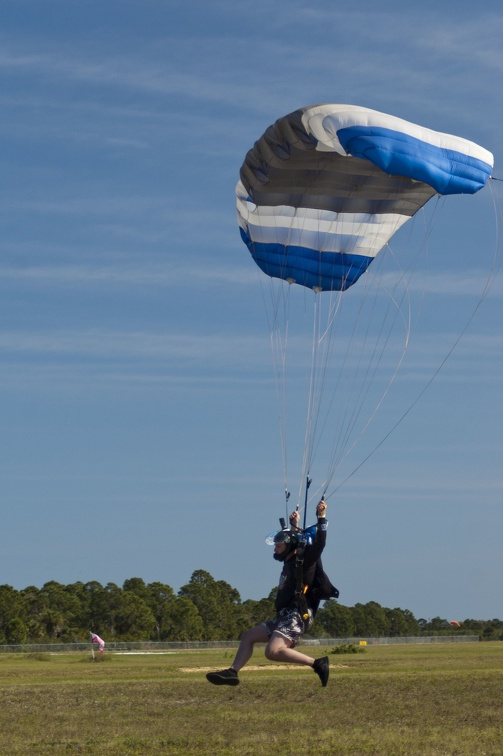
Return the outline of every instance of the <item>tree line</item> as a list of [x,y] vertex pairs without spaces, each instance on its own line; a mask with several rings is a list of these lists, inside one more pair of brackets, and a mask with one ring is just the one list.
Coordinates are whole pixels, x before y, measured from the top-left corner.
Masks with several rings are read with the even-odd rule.
[[[32,586],[19,590],[7,585],[0,585],[0,645],[10,644],[88,641],[90,630],[108,641],[187,641],[237,640],[245,629],[274,616],[274,588],[266,599],[242,601],[238,591],[226,582],[216,580],[205,570],[196,570],[189,581],[176,594],[170,586],[160,582],[147,583],[139,577],[127,579],[121,587],[111,582],[104,586],[96,581],[74,583],[66,585],[51,580],[39,588]],[[499,620],[481,620],[465,619],[456,629],[445,619],[436,616],[433,620],[418,619],[408,610],[384,608],[374,601],[349,607],[331,599],[320,607],[309,636],[316,638],[386,637],[460,633],[480,635],[484,639],[503,640],[503,622]]]

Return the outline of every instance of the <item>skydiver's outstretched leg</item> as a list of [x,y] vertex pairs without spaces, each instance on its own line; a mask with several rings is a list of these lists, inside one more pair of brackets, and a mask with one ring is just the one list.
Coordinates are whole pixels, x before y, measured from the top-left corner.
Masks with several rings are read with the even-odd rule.
[[275,631],[272,635],[265,650],[265,655],[268,660],[299,664],[313,667],[315,660],[312,658],[292,648],[292,641],[288,640],[285,636]]
[[269,640],[267,631],[263,624],[260,624],[243,633],[240,640],[240,644],[231,668],[238,672],[249,660],[253,653],[255,643],[268,643]]
[[261,624],[254,627],[249,630],[244,632],[240,640],[240,644],[234,660],[231,667],[225,670],[215,672],[211,672],[206,675],[207,679],[214,684],[219,685],[230,685],[234,686],[239,684],[238,672],[249,660],[253,653],[255,643],[268,643],[269,638],[265,627]]
[[268,644],[265,651],[266,658],[277,661],[299,664],[311,667],[319,677],[324,688],[327,685],[329,676],[329,658],[326,656],[318,659],[314,659],[292,648],[292,641],[291,641],[276,631],[274,631]]

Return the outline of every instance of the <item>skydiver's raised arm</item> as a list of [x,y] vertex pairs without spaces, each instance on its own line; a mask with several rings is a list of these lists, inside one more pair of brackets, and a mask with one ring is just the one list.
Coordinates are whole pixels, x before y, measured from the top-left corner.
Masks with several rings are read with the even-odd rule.
[[314,564],[321,555],[325,547],[327,531],[326,512],[327,506],[323,498],[318,504],[316,508],[316,512],[318,520],[316,530],[316,536],[312,544],[309,544],[306,548],[304,560],[304,567],[306,571],[312,564]]

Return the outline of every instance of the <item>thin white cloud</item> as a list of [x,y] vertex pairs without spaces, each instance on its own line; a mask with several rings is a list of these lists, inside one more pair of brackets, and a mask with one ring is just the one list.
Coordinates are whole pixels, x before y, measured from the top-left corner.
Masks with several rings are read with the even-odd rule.
[[[192,289],[202,286],[228,286],[260,287],[269,281],[256,271],[255,267],[245,256],[240,265],[216,263],[177,262],[170,259],[163,264],[146,261],[142,264],[131,263],[126,256],[112,264],[98,261],[88,265],[55,264],[15,266],[0,266],[0,286],[5,283],[27,284],[45,286],[101,286],[119,286],[177,288],[189,280]],[[497,275],[493,280],[491,271],[474,269],[459,272],[439,271],[425,279],[411,277],[408,283],[409,293],[451,297],[466,297],[478,301],[489,284],[488,297],[503,298],[503,275]],[[389,275],[381,277],[379,283],[383,290],[392,289],[397,277]]]
[[257,284],[257,274],[251,265],[224,265],[220,263],[201,265],[186,263],[179,264],[170,260],[164,264],[155,263],[131,264],[126,258],[113,264],[100,263],[85,265],[31,265],[23,267],[0,267],[0,287],[4,283],[28,284],[46,286],[78,286],[98,286],[103,287],[120,285],[138,287],[177,288],[190,282],[191,288],[212,285],[220,286],[237,285],[252,286]]
[[[171,332],[138,330],[76,329],[29,330],[0,330],[0,351],[5,356],[9,354],[44,355],[49,358],[70,356],[81,359],[89,358],[112,362],[116,360],[170,360],[190,362],[204,362],[206,366],[231,365],[237,370],[248,369],[251,363],[258,367],[256,360],[259,353],[263,358],[261,368],[270,364],[269,346],[265,335],[252,335],[241,330],[210,334],[205,331],[198,335],[191,331],[184,332],[181,328]],[[494,354],[503,354],[503,335],[496,333],[483,335],[465,335],[456,349],[456,353],[467,358],[466,367],[480,374],[480,362],[486,358],[494,359]],[[423,335],[415,340],[410,350],[413,355],[413,364],[429,367],[436,364],[452,345],[459,334],[446,332],[427,337]],[[296,353],[305,349],[304,341],[292,337],[289,342],[292,353],[292,362],[295,366]]]
[[0,351],[13,354],[21,353],[51,357],[57,355],[61,357],[71,356],[83,359],[92,358],[108,361],[127,359],[139,360],[143,359],[187,361],[203,361],[207,364],[228,363],[229,355],[234,355],[240,359],[249,362],[253,360],[253,355],[259,353],[263,348],[263,341],[258,337],[244,337],[239,333],[228,335],[213,335],[176,332],[172,333],[156,333],[149,331],[114,331],[98,329],[78,330],[60,330],[54,329],[43,331],[0,331]]

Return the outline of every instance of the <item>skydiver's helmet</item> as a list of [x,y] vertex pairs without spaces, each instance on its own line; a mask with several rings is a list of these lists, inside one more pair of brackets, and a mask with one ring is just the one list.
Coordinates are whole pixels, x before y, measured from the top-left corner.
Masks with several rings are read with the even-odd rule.
[[284,551],[280,554],[274,553],[274,559],[280,561],[284,561],[291,552],[296,549],[299,543],[299,536],[293,531],[284,529],[276,533],[273,540],[274,543],[284,543],[286,547]]

